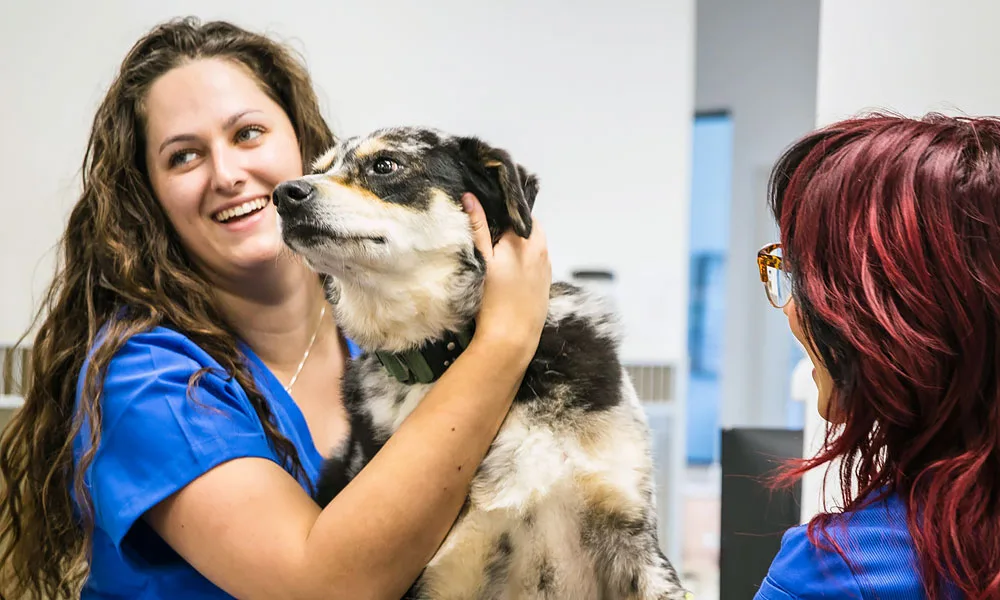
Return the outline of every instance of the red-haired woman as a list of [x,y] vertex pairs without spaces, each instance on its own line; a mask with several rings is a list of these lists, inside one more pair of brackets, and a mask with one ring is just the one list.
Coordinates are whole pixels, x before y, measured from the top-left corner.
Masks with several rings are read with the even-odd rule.
[[840,457],[844,511],[819,515],[807,525],[789,530],[756,598],[1000,599],[1000,119],[929,116],[919,119],[877,114],[832,124],[799,140],[777,162],[770,185],[771,208],[779,225],[781,242],[762,248],[758,260],[769,299],[786,313],[792,331],[807,349],[815,368],[820,414],[833,424],[820,455],[799,465],[792,477]]

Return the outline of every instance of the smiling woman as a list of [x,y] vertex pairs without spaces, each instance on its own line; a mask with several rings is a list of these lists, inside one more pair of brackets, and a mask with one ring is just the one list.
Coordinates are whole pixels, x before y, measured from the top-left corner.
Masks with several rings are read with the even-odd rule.
[[464,219],[486,264],[486,291],[473,340],[376,458],[322,511],[312,497],[323,455],[343,441],[348,426],[340,393],[341,375],[354,348],[330,317],[322,279],[283,245],[271,193],[280,182],[301,176],[305,165],[333,144],[304,67],[279,43],[227,23],[186,19],[158,25],[130,50],[97,113],[84,162],[82,195],[72,210],[62,242],[62,263],[39,314],[25,402],[0,439],[0,598],[170,598],[398,598],[417,577],[454,522],[478,465],[504,419],[544,324],[551,272],[543,234],[504,237],[492,245],[481,206],[471,199]]
[[[292,123],[284,111],[243,68],[225,58],[192,61],[168,72],[151,85],[146,100],[147,162],[151,187],[187,251],[215,278],[228,281],[269,265],[279,258],[283,246],[278,230],[275,211],[269,200],[272,189],[280,182],[301,175],[303,167]],[[191,102],[191,97],[212,97],[213,103]]]

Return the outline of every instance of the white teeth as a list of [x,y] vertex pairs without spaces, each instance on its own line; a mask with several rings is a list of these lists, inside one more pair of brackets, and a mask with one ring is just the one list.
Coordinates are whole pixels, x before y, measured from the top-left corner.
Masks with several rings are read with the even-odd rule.
[[214,219],[219,222],[225,222],[233,218],[247,214],[263,208],[268,204],[268,200],[264,198],[258,198],[220,212],[214,215]]

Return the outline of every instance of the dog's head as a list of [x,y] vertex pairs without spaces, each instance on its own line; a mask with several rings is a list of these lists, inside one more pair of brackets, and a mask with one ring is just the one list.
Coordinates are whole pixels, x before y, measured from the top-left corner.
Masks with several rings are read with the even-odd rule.
[[[452,136],[435,130],[416,128],[391,128],[343,140],[314,162],[312,174],[280,184],[273,192],[273,201],[279,213],[284,240],[290,248],[304,257],[315,270],[335,277],[344,294],[370,293],[362,302],[381,304],[383,313],[389,312],[402,319],[427,319],[434,308],[421,305],[422,314],[402,315],[403,308],[388,310],[394,295],[411,305],[453,303],[462,296],[478,298],[478,286],[482,279],[482,257],[475,253],[468,216],[462,210],[461,195],[472,191],[483,206],[494,242],[507,228],[526,238],[531,233],[531,213],[538,187],[537,178],[512,160],[508,153],[473,137]],[[441,307],[443,312],[463,312],[452,305]],[[423,296],[423,301],[405,296]],[[384,328],[397,326],[385,321]]]

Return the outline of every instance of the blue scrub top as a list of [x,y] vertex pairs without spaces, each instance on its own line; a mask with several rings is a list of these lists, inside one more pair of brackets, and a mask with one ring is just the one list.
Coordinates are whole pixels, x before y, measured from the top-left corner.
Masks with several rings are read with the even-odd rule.
[[[783,537],[781,547],[754,600],[806,600],[836,598],[866,600],[920,600],[926,598],[920,577],[915,548],[906,523],[906,508],[898,495],[892,493],[884,499],[837,517],[826,530],[850,559],[850,566],[836,550],[816,546],[808,539],[805,524],[788,530]],[[956,600],[960,597],[953,587],[946,590],[946,598]],[[823,532],[818,530],[818,541],[824,541]]]
[[[179,557],[140,517],[150,508],[216,465],[237,457],[261,457],[280,463],[247,396],[234,378],[226,378],[222,366],[185,336],[164,326],[131,337],[109,363],[101,400],[102,432],[98,450],[85,476],[95,514],[95,525],[91,571],[82,593],[82,600],[105,598],[174,599],[227,598],[231,597],[215,586]],[[315,484],[323,458],[315,446],[301,411],[274,375],[247,345],[241,345],[257,388],[269,402],[278,428],[295,446],[307,478]],[[187,383],[191,375],[206,366],[215,369],[205,374],[194,392],[197,403],[187,398]],[[88,443],[83,431],[73,442],[77,460]],[[77,399],[81,393],[86,365],[78,377]],[[348,341],[352,358],[360,354],[357,347]]]

